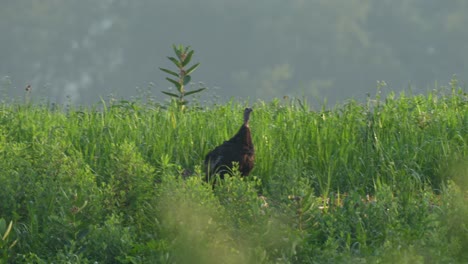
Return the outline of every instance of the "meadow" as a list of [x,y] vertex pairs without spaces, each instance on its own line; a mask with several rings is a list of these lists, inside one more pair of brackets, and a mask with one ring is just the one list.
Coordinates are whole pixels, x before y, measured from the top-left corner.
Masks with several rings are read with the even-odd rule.
[[[29,102],[2,102],[0,111],[0,263],[466,263],[468,257],[468,94],[461,88],[455,86],[435,90],[422,95],[394,94],[371,96],[364,103],[350,100],[332,108],[314,107],[299,99],[277,99],[270,102],[231,102],[204,106],[194,104],[181,112],[176,105],[164,105],[136,99],[131,101],[107,100],[93,106],[71,107]],[[242,122],[242,111],[245,106],[253,106],[250,125],[256,150],[256,165],[250,176],[242,179],[235,171],[213,189],[203,181],[203,159],[207,152],[236,133]]]

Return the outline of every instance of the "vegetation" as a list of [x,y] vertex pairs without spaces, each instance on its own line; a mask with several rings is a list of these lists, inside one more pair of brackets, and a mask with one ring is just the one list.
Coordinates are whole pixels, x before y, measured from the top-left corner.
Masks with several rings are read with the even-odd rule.
[[202,181],[201,165],[206,152],[235,133],[241,123],[241,113],[246,104],[234,101],[205,108],[188,108],[182,114],[174,104],[166,109],[150,103],[107,102],[91,107],[61,109],[45,104],[3,103],[0,107],[0,240],[0,262],[9,263],[400,263],[463,263],[468,257],[468,97],[453,81],[452,87],[422,95],[392,94],[370,98],[363,104],[351,100],[332,109],[311,110],[307,102],[296,100],[256,102],[250,124],[256,149],[256,165],[249,178],[228,177],[214,189]]
[[[206,89],[207,88],[200,88],[190,91],[186,91],[186,86],[190,83],[191,79],[191,73],[195,71],[200,64],[201,63],[197,63],[191,66],[187,70],[186,68],[190,62],[194,52],[189,45],[187,48],[182,45],[173,45],[173,49],[177,57],[177,59],[173,57],[167,57],[177,68],[179,72],[175,72],[165,68],[160,68],[160,70],[172,76],[172,78],[166,76],[166,80],[176,87],[177,93],[165,91],[161,92],[173,98],[181,110],[185,110],[185,106],[188,102],[184,97],[198,93]],[[176,81],[173,77],[177,77]]]
[[172,43],[190,43],[195,48],[203,67],[197,70],[197,80],[206,81],[206,86],[214,89],[222,99],[236,97],[268,100],[285,95],[318,99],[327,98],[331,106],[350,97],[374,92],[374,81],[385,79],[393,91],[398,91],[411,85],[414,90],[419,92],[439,86],[434,82],[447,83],[453,74],[457,74],[461,80],[467,82],[468,62],[468,33],[468,0],[441,1],[433,0],[316,0],[312,1],[294,0],[269,2],[241,0],[235,1],[223,0],[197,1],[189,0],[167,1],[105,1],[96,6],[96,0],[67,1],[43,0],[35,3],[31,1],[2,1],[0,12],[1,50],[0,77],[9,76],[4,86],[0,80],[0,94],[7,93],[9,97],[21,96],[25,85],[30,82],[34,90],[57,103],[93,104],[100,96],[112,93],[127,98],[141,94],[135,88],[158,90],[168,83],[161,82],[167,74],[155,69],[155,65],[170,69],[172,63],[164,60]]

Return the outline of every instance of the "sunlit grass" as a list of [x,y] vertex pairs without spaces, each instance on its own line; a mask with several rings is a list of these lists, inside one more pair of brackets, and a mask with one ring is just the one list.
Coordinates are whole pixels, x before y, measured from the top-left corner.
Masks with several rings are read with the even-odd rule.
[[[364,104],[351,100],[331,109],[317,108],[297,99],[288,99],[254,103],[250,126],[256,151],[256,165],[247,179],[230,178],[213,190],[202,181],[201,166],[206,153],[236,133],[242,122],[242,111],[247,104],[233,101],[203,108],[192,107],[181,113],[176,107],[125,101],[102,102],[97,106],[80,108],[16,103],[3,103],[0,108],[0,179],[4,187],[0,193],[0,218],[14,222],[16,245],[4,254],[15,262],[91,261],[132,263],[197,261],[209,263],[221,258],[227,263],[318,262],[382,261],[388,263],[413,260],[423,262],[437,256],[440,261],[458,261],[465,258],[467,215],[468,103],[467,95],[460,89],[434,91],[424,95],[390,94],[385,98],[369,98]],[[440,228],[449,223],[460,226]],[[411,246],[402,251],[397,251],[403,246]]]

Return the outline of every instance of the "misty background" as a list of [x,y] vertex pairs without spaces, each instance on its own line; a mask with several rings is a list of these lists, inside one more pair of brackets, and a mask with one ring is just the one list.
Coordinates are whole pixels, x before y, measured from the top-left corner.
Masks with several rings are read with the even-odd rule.
[[166,57],[173,56],[172,44],[189,45],[196,51],[191,63],[200,62],[200,66],[192,75],[193,89],[203,85],[209,89],[201,94],[219,97],[221,101],[232,97],[268,100],[285,96],[309,97],[313,101],[334,103],[349,98],[365,98],[367,93],[375,94],[378,81],[385,81],[387,90],[399,91],[410,88],[414,92],[423,92],[438,85],[447,85],[454,73],[462,84],[467,79],[468,41],[468,0],[443,1],[439,0],[251,0],[140,0],[136,1],[100,0],[59,0],[0,0],[0,88],[2,97],[21,97],[27,84],[31,84],[33,98],[44,98],[51,102],[85,104],[95,103],[111,94],[119,98],[130,98],[148,92],[161,101],[168,97],[159,92],[170,87],[159,67],[174,69]]

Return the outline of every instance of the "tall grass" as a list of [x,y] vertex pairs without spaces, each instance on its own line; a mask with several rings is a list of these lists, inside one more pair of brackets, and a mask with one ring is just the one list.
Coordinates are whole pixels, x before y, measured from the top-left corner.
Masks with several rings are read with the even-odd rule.
[[202,181],[201,165],[207,152],[236,133],[242,122],[242,111],[246,104],[235,101],[203,108],[195,107],[182,112],[175,107],[165,107],[133,101],[110,101],[91,107],[65,108],[19,103],[2,103],[0,110],[0,180],[3,186],[0,195],[0,218],[14,221],[16,245],[10,249],[4,259],[13,262],[72,262],[135,263],[162,262],[235,263],[376,261],[381,262],[407,261],[424,262],[433,259],[456,262],[466,259],[468,209],[465,204],[468,185],[468,97],[461,89],[454,87],[448,90],[433,91],[425,95],[390,94],[384,98],[369,98],[365,104],[351,100],[331,109],[312,110],[312,106],[296,99],[254,103],[251,126],[256,152],[255,168],[247,179],[229,178],[214,190]]

